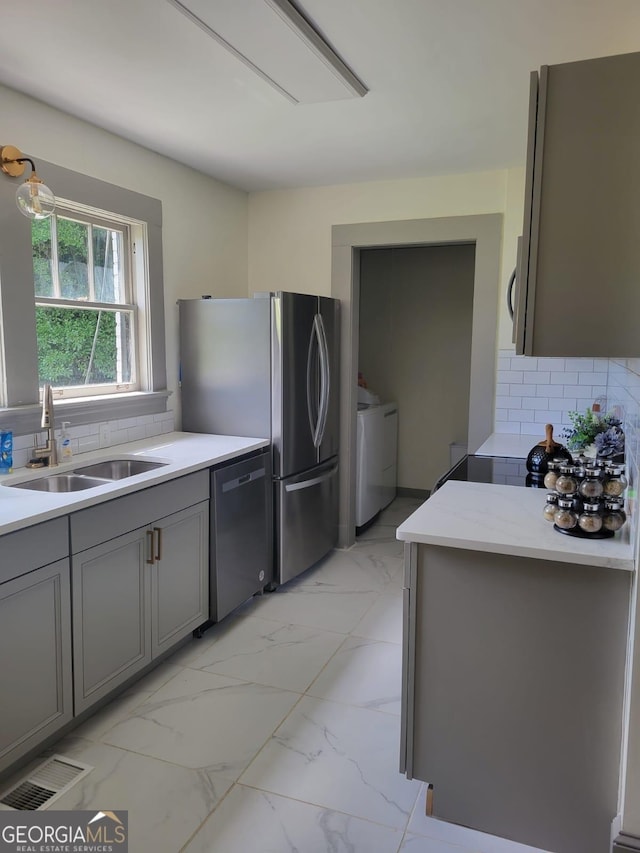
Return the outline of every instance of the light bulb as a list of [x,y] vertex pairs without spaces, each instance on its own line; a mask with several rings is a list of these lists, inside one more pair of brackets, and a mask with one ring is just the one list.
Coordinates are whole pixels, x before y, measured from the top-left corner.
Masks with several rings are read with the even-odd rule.
[[17,205],[21,213],[29,218],[38,220],[47,218],[52,215],[55,209],[55,197],[51,190],[40,180],[34,171],[28,180],[19,187],[16,193],[16,199]]

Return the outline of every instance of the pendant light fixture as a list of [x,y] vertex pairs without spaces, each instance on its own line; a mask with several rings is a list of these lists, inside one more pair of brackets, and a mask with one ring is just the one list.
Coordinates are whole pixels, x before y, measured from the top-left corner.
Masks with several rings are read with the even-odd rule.
[[30,177],[16,190],[16,203],[21,213],[31,219],[45,219],[52,215],[55,209],[55,197],[53,193],[41,180],[38,176],[33,161],[27,157],[23,157],[20,150],[10,145],[0,146],[0,170],[11,177],[19,177],[25,172],[25,163],[29,163],[32,171]]

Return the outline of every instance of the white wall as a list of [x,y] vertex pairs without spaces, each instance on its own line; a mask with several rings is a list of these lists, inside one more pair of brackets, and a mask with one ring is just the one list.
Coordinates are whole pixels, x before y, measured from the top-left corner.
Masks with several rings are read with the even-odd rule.
[[[289,290],[326,295],[331,294],[331,225],[444,217],[505,212],[509,195],[510,171],[481,173],[354,184],[253,193],[249,198],[249,290]],[[521,170],[514,170],[514,179],[523,174]],[[520,204],[519,218],[521,227],[522,212]],[[512,254],[515,261],[515,239]]]
[[[0,114],[2,118],[2,144],[14,145],[34,159],[37,167],[40,158],[111,183],[160,199],[163,207],[163,248],[168,388],[175,393],[169,398],[169,407],[177,409],[177,375],[178,353],[176,300],[208,293],[227,296],[247,295],[247,246],[248,198],[246,193],[228,186],[144,148],[0,85]],[[47,177],[44,172],[39,176],[47,183]]]

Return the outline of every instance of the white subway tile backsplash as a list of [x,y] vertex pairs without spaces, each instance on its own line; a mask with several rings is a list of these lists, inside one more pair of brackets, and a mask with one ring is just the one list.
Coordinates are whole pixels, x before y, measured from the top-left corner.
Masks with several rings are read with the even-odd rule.
[[517,397],[503,396],[496,396],[495,403],[496,408],[502,408],[507,409],[512,408],[522,408],[521,398]]
[[549,410],[549,400],[541,396],[539,397],[533,397],[521,398],[521,406],[523,409],[538,410]]
[[532,385],[549,384],[550,373],[548,371],[544,372],[536,371],[537,372],[525,373],[523,375],[523,383],[526,385]]
[[[564,386],[565,393],[567,397],[571,396],[577,398],[575,399],[585,398],[591,394],[591,386],[584,386],[568,384]],[[591,399],[589,406],[593,401]]]
[[146,434],[145,427],[142,425],[131,426],[127,431],[128,435],[128,441],[134,441],[146,438]]
[[542,364],[542,369],[547,370],[551,372],[562,372],[566,371],[566,363],[564,358],[545,358],[539,360]]
[[520,370],[524,372],[538,371],[539,370],[537,358],[523,356],[512,359],[511,369]]
[[540,435],[541,441],[544,436],[544,431],[541,426],[541,424],[533,421],[529,422],[521,422],[520,427],[519,433],[523,435]]
[[532,395],[533,390],[531,385],[512,384],[508,386],[509,388],[509,396],[513,398],[520,397],[527,397]]
[[531,410],[525,410],[509,409],[509,419],[514,422],[532,422],[535,420],[534,416],[534,412]]
[[[495,414],[496,432],[498,423],[502,432],[508,431],[523,434],[528,430],[536,434],[540,432],[541,424],[551,421],[558,430],[571,423],[567,414],[571,411],[583,411],[591,407],[596,398],[605,395],[607,378],[611,363],[608,359],[594,358],[552,358],[517,356],[512,349],[499,350],[498,357]],[[633,380],[637,381],[637,398],[640,398],[640,359],[622,360],[615,361],[615,368],[624,376],[627,387]]]
[[497,382],[512,383],[523,383],[523,371],[503,370],[498,370],[497,377]]
[[558,424],[561,422],[562,412],[555,410],[549,410],[545,411],[536,411],[534,421],[538,423],[545,423],[549,422],[553,424]]
[[593,372],[578,372],[578,385],[588,385],[592,386],[594,385],[601,384],[603,380],[602,374],[597,373]]
[[541,386],[538,387],[538,393],[543,396],[546,396],[550,398],[560,398],[564,399],[566,397],[564,385],[559,385],[551,384],[547,387]]
[[577,384],[578,380],[578,372],[559,371],[559,372],[550,373],[550,384],[559,385]]
[[565,361],[567,371],[574,371],[578,372],[583,371],[588,371],[593,372],[594,366],[594,358],[567,358]]

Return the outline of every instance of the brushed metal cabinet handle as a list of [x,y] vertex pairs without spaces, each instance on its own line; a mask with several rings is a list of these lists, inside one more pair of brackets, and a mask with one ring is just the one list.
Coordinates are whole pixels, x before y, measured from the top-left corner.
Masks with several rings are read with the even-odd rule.
[[162,529],[158,527],[154,527],[153,530],[156,535],[156,546],[155,561],[160,561],[162,558]]
[[146,559],[146,563],[150,565],[155,565],[154,546],[154,534],[153,530],[146,530],[148,552],[150,556]]

